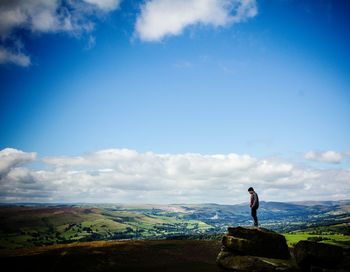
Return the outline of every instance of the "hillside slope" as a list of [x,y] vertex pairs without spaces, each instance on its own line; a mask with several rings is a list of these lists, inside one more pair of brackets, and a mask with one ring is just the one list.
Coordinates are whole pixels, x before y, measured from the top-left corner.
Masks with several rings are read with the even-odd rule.
[[55,272],[62,271],[66,272],[110,271],[156,271],[166,271],[173,272],[177,271],[190,272],[213,272],[220,271],[215,262],[218,253],[221,247],[220,241],[177,241],[173,240],[143,241],[102,241],[78,243],[67,245],[59,245],[26,249],[1,251],[0,256],[0,261],[3,267],[8,267],[13,271],[48,271]]
[[[250,226],[251,220],[249,205],[222,205],[210,204],[134,205],[106,204],[28,204],[6,205],[0,206],[0,248],[5,249],[26,247],[87,241],[132,239],[145,240],[186,237],[190,239],[203,236],[208,237],[214,234],[222,234],[229,225]],[[258,215],[261,226],[283,233],[301,230],[307,230],[316,234],[339,234],[350,235],[350,201],[283,203],[262,201],[258,211]]]

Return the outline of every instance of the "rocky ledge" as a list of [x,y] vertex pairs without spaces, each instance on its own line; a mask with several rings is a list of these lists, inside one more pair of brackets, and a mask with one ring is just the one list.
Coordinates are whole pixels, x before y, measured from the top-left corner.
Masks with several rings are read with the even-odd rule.
[[284,236],[270,230],[261,228],[228,227],[228,232],[222,239],[222,248],[217,258],[217,264],[222,268],[232,271],[243,272],[247,271],[256,272],[283,271],[288,272],[303,271],[342,272],[349,271],[349,257],[347,251],[340,247],[336,246],[307,241],[299,241],[291,252],[288,247]]

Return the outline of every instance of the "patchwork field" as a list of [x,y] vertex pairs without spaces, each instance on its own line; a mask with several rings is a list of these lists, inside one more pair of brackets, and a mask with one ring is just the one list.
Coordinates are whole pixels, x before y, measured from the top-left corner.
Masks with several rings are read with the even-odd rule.
[[61,243],[70,243],[76,241],[115,240],[135,238],[133,239],[153,239],[162,238],[172,235],[177,235],[185,233],[190,234],[198,234],[206,232],[212,227],[202,221],[194,220],[187,220],[170,216],[163,216],[149,215],[127,211],[116,211],[112,209],[69,207],[28,207],[8,207],[0,209],[0,248],[15,248],[46,245]]

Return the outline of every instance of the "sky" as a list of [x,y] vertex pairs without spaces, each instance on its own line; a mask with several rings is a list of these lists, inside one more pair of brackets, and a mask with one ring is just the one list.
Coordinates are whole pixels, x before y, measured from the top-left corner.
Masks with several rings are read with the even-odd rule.
[[350,22],[348,1],[314,0],[147,0],[140,1],[114,0],[3,0],[0,6],[0,202],[102,202],[125,203],[209,203],[233,204],[248,201],[247,187],[253,186],[263,201],[337,200],[350,198]]

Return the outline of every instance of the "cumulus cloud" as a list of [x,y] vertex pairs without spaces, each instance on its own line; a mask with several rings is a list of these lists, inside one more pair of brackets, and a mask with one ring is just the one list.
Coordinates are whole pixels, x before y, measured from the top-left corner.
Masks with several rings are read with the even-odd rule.
[[0,64],[10,63],[24,67],[26,67],[30,65],[31,63],[30,57],[26,55],[19,51],[15,52],[12,52],[7,49],[0,46]]
[[36,153],[28,153],[15,149],[11,148],[7,148],[0,151],[0,179],[6,175],[13,169],[23,164],[34,161],[36,158]]
[[[0,64],[9,63],[25,67],[31,64],[30,56],[17,49],[16,44],[21,43],[23,32],[39,34],[50,33],[66,33],[74,37],[80,37],[88,33],[88,49],[93,47],[96,42],[95,37],[91,34],[95,26],[95,19],[100,17],[119,8],[121,0],[2,0],[0,4]],[[202,25],[217,27],[227,26],[244,21],[257,15],[257,4],[255,0],[148,0],[141,7],[141,11],[135,23],[135,33],[142,41],[158,41],[169,35],[179,35],[187,26]]]
[[204,25],[210,25],[216,27],[220,27],[241,22],[257,15],[257,5],[256,0],[179,0],[175,1],[171,0],[149,0],[142,6],[140,15],[137,19],[135,28],[139,38],[144,41],[159,41],[168,36],[181,34],[186,27],[199,24]]
[[69,11],[69,7],[76,8],[79,6],[72,5],[68,2],[53,0],[6,0],[0,2],[0,33],[1,37],[6,37],[12,33],[15,29],[26,29],[35,32],[71,31],[75,28],[79,28],[81,27],[77,21],[76,15],[74,11]]
[[[93,202],[160,203],[197,203],[201,202],[236,203],[246,201],[248,187],[252,186],[257,189],[262,200],[270,201],[321,200],[346,198],[350,191],[350,186],[347,181],[350,177],[350,169],[316,169],[293,164],[277,158],[271,159],[253,157],[249,155],[229,154],[219,154],[209,155],[192,153],[178,154],[159,154],[151,152],[141,153],[134,150],[124,149],[108,149],[78,156],[68,156],[37,158],[35,153],[28,153],[13,149],[5,149],[0,152],[0,201],[4,202],[19,201]],[[38,159],[43,166],[34,168],[29,167],[24,164]]]
[[317,151],[309,151],[304,155],[305,159],[315,161],[330,163],[334,163],[336,164],[341,162],[342,158],[342,154],[338,152],[332,151],[319,152]]
[[25,30],[34,33],[50,33],[63,32],[77,37],[82,33],[91,32],[94,28],[92,17],[102,12],[103,13],[109,12],[118,8],[120,4],[120,0],[79,0],[75,1],[65,0],[4,0],[0,2],[0,41],[2,45],[0,52],[0,64],[9,63],[16,64],[22,66],[26,66],[30,65],[30,57],[19,52],[15,53],[13,49],[14,45],[21,40],[21,34],[19,30]]

